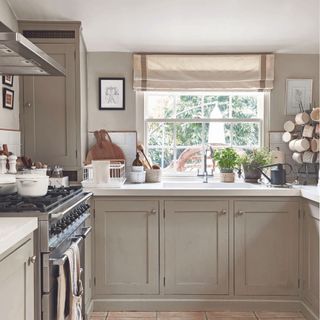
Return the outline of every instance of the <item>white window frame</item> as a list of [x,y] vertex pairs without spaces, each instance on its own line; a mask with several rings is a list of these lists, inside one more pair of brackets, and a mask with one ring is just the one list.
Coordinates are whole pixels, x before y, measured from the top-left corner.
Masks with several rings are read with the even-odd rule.
[[[144,117],[137,117],[138,136],[140,136],[140,141],[143,140],[147,153],[148,151],[148,147],[147,143],[148,139],[148,133],[147,126],[149,122],[183,123],[208,123],[221,122],[234,124],[239,123],[259,123],[260,132],[259,133],[259,146],[264,147],[268,144],[269,140],[267,135],[269,126],[269,115],[270,93],[268,92],[261,93],[241,91],[235,92],[228,91],[216,92],[196,92],[192,91],[176,92],[154,92],[148,91],[137,94],[137,110],[141,110],[143,112],[137,112]],[[163,118],[148,118],[147,110],[148,110],[147,104],[148,102],[147,94],[158,95],[196,95],[200,96],[211,95],[228,95],[231,97],[236,95],[255,96],[258,94],[258,112],[260,112],[260,117],[254,118],[235,119],[231,118],[216,119],[212,118],[187,119]],[[180,176],[184,174],[177,172],[176,174]],[[229,108],[229,112],[231,112],[231,108]]]

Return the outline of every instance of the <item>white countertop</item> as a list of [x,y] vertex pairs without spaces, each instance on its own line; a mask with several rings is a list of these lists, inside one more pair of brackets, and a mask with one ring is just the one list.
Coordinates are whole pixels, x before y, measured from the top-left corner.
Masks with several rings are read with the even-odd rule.
[[38,225],[38,219],[35,217],[14,217],[10,218],[4,217],[0,217],[0,255],[9,249],[35,230],[37,229]]
[[166,196],[164,197],[173,196],[231,196],[235,197],[240,196],[252,197],[263,196],[270,196],[274,197],[287,196],[300,196],[313,201],[320,202],[320,188],[315,186],[302,186],[296,185],[291,188],[271,188],[264,185],[245,183],[241,182],[231,183],[225,183],[213,182],[206,184],[198,181],[190,182],[179,182],[167,181],[169,182],[157,183],[131,184],[125,184],[120,188],[85,188],[86,191],[90,191],[96,196]]

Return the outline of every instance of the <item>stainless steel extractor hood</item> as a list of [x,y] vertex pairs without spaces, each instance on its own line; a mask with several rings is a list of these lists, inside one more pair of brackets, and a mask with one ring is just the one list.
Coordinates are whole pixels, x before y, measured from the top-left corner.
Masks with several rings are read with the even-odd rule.
[[12,31],[0,21],[0,74],[11,75],[40,75],[61,76],[65,76],[65,69],[57,62],[21,34]]

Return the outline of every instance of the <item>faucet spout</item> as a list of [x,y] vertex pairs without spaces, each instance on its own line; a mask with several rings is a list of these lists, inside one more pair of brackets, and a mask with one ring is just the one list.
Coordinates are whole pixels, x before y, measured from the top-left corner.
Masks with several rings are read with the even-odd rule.
[[209,150],[211,154],[213,151],[211,146],[210,146],[204,150],[203,159],[203,174],[199,174],[199,171],[197,175],[197,176],[202,177],[203,177],[203,183],[208,183],[208,177],[213,176],[213,170],[210,175],[208,172],[207,159],[207,153]]

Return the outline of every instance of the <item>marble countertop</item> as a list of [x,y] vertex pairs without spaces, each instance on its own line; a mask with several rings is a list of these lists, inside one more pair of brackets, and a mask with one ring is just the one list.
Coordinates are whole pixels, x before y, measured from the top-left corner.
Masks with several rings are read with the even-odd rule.
[[12,247],[29,234],[36,230],[38,226],[38,219],[35,217],[8,217],[10,218],[4,217],[0,217],[0,255]]
[[98,188],[85,188],[86,191],[93,192],[94,196],[166,196],[164,197],[173,196],[234,196],[232,197],[243,196],[249,197],[268,196],[276,197],[285,196],[300,196],[313,201],[320,202],[320,188],[316,186],[304,186],[296,185],[291,188],[273,188],[263,185],[239,182],[233,183],[229,183],[211,182],[206,184],[198,181],[189,181],[183,182],[167,181],[169,182],[155,183],[133,184],[125,184],[120,188],[106,188],[102,187]]

